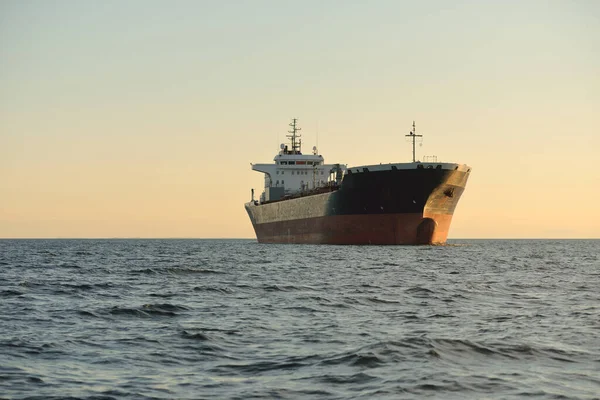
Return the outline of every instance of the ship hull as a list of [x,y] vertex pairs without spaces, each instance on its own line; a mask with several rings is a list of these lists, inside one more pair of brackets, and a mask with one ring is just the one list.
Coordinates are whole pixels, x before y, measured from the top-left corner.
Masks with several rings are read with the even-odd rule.
[[416,164],[404,164],[404,168],[391,168],[392,165],[351,168],[345,176],[339,189],[331,192],[310,195],[263,204],[247,203],[245,207],[252,222],[259,243],[349,244],[358,245],[397,245],[442,244],[446,242],[455,208],[464,190],[470,171],[468,166],[453,164],[426,166]]

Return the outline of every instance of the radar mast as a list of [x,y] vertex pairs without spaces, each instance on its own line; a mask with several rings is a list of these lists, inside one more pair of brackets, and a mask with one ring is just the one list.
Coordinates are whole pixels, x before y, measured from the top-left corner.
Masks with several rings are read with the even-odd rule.
[[291,123],[288,125],[292,128],[288,133],[292,134],[286,136],[291,139],[292,148],[291,150],[291,154],[301,154],[301,139],[296,140],[302,136],[297,134],[301,129],[302,128],[297,127],[297,123],[298,119],[297,118],[293,118]]

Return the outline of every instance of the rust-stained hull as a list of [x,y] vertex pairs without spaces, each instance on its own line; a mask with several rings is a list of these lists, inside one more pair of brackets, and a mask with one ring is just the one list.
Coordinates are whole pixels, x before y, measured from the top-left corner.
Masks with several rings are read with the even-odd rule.
[[264,204],[247,203],[246,208],[260,243],[350,244],[357,245],[397,245],[442,244],[446,242],[453,214],[467,182],[470,168],[450,169],[423,169],[383,170],[371,172],[355,172],[345,176],[340,189],[335,191]]

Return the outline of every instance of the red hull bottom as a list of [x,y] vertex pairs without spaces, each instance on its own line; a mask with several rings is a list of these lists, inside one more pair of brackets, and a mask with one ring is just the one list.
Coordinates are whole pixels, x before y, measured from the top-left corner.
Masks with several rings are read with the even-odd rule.
[[429,244],[442,244],[446,241],[452,217],[450,214],[428,214],[415,213],[411,214],[343,215],[318,217],[258,224],[254,226],[259,243],[334,244],[363,245],[406,245]]

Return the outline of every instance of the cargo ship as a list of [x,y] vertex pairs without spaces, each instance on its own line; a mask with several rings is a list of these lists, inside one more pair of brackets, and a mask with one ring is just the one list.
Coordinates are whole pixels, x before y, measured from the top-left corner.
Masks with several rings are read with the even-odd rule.
[[472,168],[464,164],[439,162],[433,157],[418,162],[415,157],[415,142],[423,136],[417,134],[414,121],[411,132],[406,135],[412,142],[413,162],[364,165],[349,167],[345,164],[327,164],[314,146],[311,154],[303,154],[297,119],[292,119],[288,133],[289,145],[282,144],[272,163],[251,164],[251,169],[264,174],[264,192],[256,199],[252,188],[251,201],[244,205],[251,221],[259,243],[333,244],[360,245],[409,245],[442,244],[446,242],[454,211],[467,183]]

